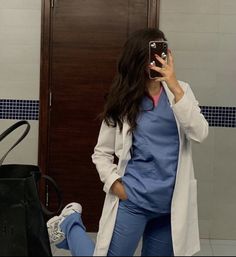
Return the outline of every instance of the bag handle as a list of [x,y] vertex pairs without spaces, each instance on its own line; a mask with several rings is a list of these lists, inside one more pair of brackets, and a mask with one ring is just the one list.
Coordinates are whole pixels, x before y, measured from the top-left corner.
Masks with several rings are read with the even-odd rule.
[[48,210],[48,209],[45,205],[41,203],[42,209],[44,214],[48,216],[58,215],[62,209],[63,205],[62,193],[54,179],[51,177],[46,175],[42,175],[41,178],[45,179],[46,182],[50,182],[50,185],[51,183],[56,193],[58,200],[58,204],[57,211],[51,212],[53,211]]
[[0,135],[0,142],[10,134],[18,128],[24,125],[28,125],[27,126],[24,132],[17,142],[12,146],[8,152],[4,155],[0,161],[0,166],[1,166],[9,153],[24,139],[28,134],[30,130],[30,125],[28,121],[23,121],[25,120],[21,121],[20,121],[14,124],[5,131]]

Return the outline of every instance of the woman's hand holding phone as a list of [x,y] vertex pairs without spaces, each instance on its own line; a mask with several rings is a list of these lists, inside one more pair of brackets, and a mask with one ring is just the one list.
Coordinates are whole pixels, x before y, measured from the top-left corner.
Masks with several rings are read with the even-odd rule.
[[126,193],[125,188],[121,181],[118,180],[114,182],[111,188],[111,189],[114,195],[115,194],[120,200],[124,201],[128,199],[128,197]]
[[183,97],[184,93],[183,89],[180,86],[176,77],[175,71],[174,68],[174,60],[172,55],[170,49],[168,49],[168,56],[167,60],[162,59],[159,55],[155,55],[156,59],[162,64],[162,68],[152,64],[149,65],[149,68],[158,72],[163,76],[155,78],[156,81],[165,81],[167,84],[171,92],[174,94],[175,98],[175,102],[177,102]]

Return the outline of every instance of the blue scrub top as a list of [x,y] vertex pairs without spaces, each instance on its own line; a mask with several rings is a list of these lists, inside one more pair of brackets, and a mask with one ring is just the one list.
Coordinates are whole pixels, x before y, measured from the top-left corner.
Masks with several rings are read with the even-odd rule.
[[179,152],[179,136],[175,118],[169,103],[168,98],[164,90],[163,90],[160,97],[158,105],[153,110],[153,102],[149,97],[145,96],[142,102],[141,107],[142,111],[139,116],[137,122],[137,127],[133,134],[133,144],[131,150],[131,158],[127,166],[124,176],[122,180],[126,190],[129,200],[134,203],[147,210],[160,213],[170,213],[171,207],[171,203],[175,182]]

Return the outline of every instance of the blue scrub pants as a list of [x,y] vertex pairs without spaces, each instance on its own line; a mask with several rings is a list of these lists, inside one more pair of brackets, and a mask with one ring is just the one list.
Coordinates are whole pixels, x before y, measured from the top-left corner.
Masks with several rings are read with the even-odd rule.
[[[120,201],[116,222],[113,235],[107,256],[133,256],[141,238],[143,238],[142,256],[173,256],[173,250],[171,232],[171,227],[170,214],[157,214],[146,210],[137,206],[128,200],[124,201]],[[61,229],[65,233],[66,239],[56,247],[70,250],[73,256],[93,256],[95,244],[87,234],[80,215],[81,214],[75,213],[66,218],[61,225]]]

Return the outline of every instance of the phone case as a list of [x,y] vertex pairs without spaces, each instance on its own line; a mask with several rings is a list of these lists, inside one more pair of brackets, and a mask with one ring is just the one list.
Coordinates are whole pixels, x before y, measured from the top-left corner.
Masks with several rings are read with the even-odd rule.
[[[149,61],[150,65],[152,63],[159,67],[162,67],[162,64],[156,59],[155,54],[157,54],[164,59],[167,59],[168,53],[168,42],[166,41],[150,41],[149,44]],[[162,77],[162,75],[158,72],[151,69],[149,69],[149,78],[152,79],[159,77]]]

